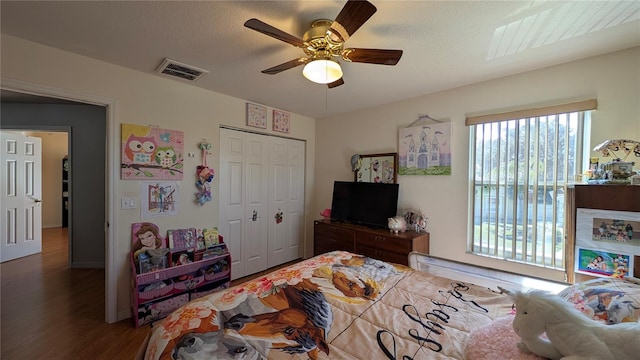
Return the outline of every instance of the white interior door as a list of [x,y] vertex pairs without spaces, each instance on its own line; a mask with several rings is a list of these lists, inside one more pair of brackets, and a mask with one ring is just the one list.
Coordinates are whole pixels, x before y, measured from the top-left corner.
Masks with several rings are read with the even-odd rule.
[[243,244],[245,255],[245,270],[247,275],[267,269],[267,264],[268,254],[267,249],[268,229],[267,227],[269,218],[268,209],[268,195],[269,191],[268,182],[268,137],[251,133],[247,133],[246,182],[246,204],[245,209],[246,229],[247,233]]
[[42,209],[41,205],[42,193],[41,187],[42,167],[41,155],[42,147],[40,138],[30,137],[15,133],[0,132],[2,162],[1,169],[1,189],[2,193],[0,231],[2,242],[0,249],[0,257],[2,262],[42,252]]
[[286,261],[291,261],[303,257],[304,229],[304,217],[305,201],[304,197],[305,181],[305,150],[306,152],[305,141],[289,140],[288,149],[288,180],[289,184],[288,193],[288,202],[287,206],[289,223],[288,230],[290,234],[288,237],[288,244],[286,244]]
[[217,175],[220,180],[219,221],[218,229],[229,249],[231,256],[231,273],[233,279],[245,276],[244,263],[244,255],[242,247],[242,240],[244,236],[244,225],[245,221],[244,214],[244,164],[246,135],[224,129],[220,129],[220,168]]
[[219,232],[223,236],[231,254],[232,262],[232,278],[235,279],[267,269],[267,224],[266,220],[268,199],[268,176],[267,169],[264,164],[268,160],[266,153],[266,137],[248,133],[226,129],[220,129],[220,164],[219,177],[220,181]]
[[287,246],[290,234],[287,230],[290,223],[287,205],[289,182],[287,171],[288,155],[288,146],[287,139],[277,138],[273,138],[270,145],[269,182],[269,205],[270,213],[268,245],[268,266],[271,267],[287,262]]
[[270,177],[269,181],[270,191],[270,211],[275,217],[275,213],[282,213],[281,222],[271,219],[269,224],[269,252],[268,267],[276,266],[302,257],[302,244],[304,240],[304,176],[305,142],[297,140],[280,138],[272,138],[270,149]]

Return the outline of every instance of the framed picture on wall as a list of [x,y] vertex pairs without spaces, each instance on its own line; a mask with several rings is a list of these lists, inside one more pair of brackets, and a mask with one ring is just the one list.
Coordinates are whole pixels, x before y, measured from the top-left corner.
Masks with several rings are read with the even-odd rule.
[[255,127],[260,128],[266,129],[267,125],[267,109],[265,106],[249,103],[247,103],[246,115],[247,119],[247,126]]
[[183,131],[166,129],[148,125],[128,124],[122,123],[121,128],[121,179],[126,180],[183,180],[183,158],[184,136]]
[[275,109],[273,111],[273,131],[285,133],[289,134],[290,130],[290,114],[287,112]]
[[452,162],[451,135],[451,122],[442,122],[438,122],[404,128],[399,129],[399,137],[398,150],[401,161],[397,172],[401,175],[451,175]]
[[361,182],[396,183],[397,177],[397,173],[398,153],[383,153],[379,154],[359,155],[360,166],[354,173],[354,181]]

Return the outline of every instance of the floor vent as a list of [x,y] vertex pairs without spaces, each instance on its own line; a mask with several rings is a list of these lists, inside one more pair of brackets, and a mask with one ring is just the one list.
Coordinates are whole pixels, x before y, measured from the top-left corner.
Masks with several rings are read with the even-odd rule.
[[205,75],[209,73],[209,71],[205,70],[189,65],[182,63],[166,58],[158,68],[156,71],[162,74],[183,79],[190,81],[196,81]]

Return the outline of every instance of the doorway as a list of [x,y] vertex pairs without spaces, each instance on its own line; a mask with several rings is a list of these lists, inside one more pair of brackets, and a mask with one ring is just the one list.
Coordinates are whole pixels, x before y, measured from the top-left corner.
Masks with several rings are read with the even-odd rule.
[[[2,129],[20,129],[49,131],[58,127],[67,127],[69,134],[69,154],[73,171],[70,183],[76,185],[70,205],[69,234],[69,266],[76,268],[105,268],[105,319],[109,324],[118,321],[117,306],[117,274],[113,265],[114,235],[108,226],[115,226],[112,202],[108,193],[113,191],[109,174],[114,172],[107,160],[110,151],[107,141],[113,134],[113,115],[110,109],[113,105],[113,100],[82,94],[70,94],[63,90],[45,88],[20,82],[3,80],[5,86],[13,88],[15,92],[2,88]],[[48,95],[64,97],[65,99],[50,97]]]
[[25,131],[24,133],[29,136],[40,138],[42,145],[42,178],[47,180],[42,185],[42,228],[68,228],[68,214],[70,209],[68,205],[69,185],[68,181],[69,167],[65,165],[68,159],[69,135],[66,129],[57,131]]

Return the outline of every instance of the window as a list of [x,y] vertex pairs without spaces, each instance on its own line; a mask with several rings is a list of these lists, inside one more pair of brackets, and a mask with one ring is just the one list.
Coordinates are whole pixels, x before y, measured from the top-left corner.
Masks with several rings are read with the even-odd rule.
[[593,100],[588,102],[575,103],[564,106],[471,118],[467,118],[467,125],[471,125],[471,146],[470,169],[472,214],[470,228],[469,250],[474,253],[552,268],[565,269],[565,220],[564,215],[565,201],[564,196],[567,184],[573,180],[575,175],[582,173],[583,134],[590,117],[589,109],[594,109],[596,104]]

